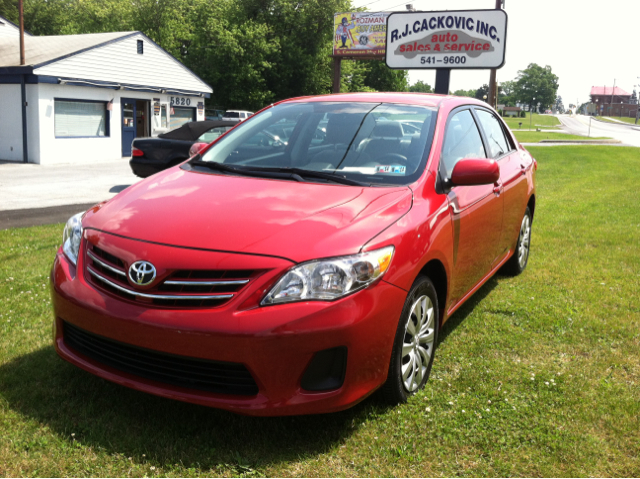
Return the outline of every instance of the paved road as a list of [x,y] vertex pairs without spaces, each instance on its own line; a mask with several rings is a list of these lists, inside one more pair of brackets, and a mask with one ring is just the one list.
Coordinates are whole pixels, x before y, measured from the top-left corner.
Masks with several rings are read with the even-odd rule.
[[629,125],[609,123],[593,120],[589,116],[579,115],[573,116],[557,115],[563,125],[564,129],[573,134],[582,135],[587,135],[589,132],[589,123],[591,122],[590,137],[607,137],[616,139],[621,141],[626,145],[640,147],[640,130],[635,129],[636,127]]

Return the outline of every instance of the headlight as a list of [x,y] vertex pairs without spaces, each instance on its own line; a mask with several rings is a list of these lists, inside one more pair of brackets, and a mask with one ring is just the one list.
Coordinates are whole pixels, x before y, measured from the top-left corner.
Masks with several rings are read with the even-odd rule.
[[76,264],[82,236],[82,226],[81,221],[84,211],[71,217],[66,224],[63,233],[63,251],[68,258],[74,265]]
[[347,295],[369,285],[384,274],[389,267],[394,251],[393,245],[381,249],[354,255],[324,260],[313,261],[297,265],[284,275],[265,297],[260,305],[267,305],[307,300],[333,300]]

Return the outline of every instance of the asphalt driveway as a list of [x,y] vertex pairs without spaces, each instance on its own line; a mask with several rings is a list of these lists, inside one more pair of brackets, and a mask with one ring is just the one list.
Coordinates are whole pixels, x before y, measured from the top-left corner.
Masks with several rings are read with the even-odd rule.
[[132,173],[126,157],[113,160],[97,162],[88,160],[80,163],[51,165],[42,165],[5,162],[0,162],[0,229],[47,224],[65,221],[70,215],[88,208],[92,205],[112,197],[127,187],[141,180]]

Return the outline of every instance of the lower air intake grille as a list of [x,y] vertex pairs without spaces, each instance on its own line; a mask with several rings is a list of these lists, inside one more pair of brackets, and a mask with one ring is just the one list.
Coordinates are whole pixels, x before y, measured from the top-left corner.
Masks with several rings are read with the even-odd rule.
[[64,321],[64,341],[67,346],[96,361],[124,372],[154,381],[195,390],[234,395],[257,395],[258,388],[253,378],[244,365],[238,363],[222,362],[168,354],[129,345],[89,333]]

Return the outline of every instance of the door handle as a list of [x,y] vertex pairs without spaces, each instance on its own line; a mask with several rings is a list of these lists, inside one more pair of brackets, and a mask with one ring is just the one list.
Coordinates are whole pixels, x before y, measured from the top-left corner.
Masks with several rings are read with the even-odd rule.
[[503,185],[501,184],[494,184],[493,192],[496,196],[500,196],[503,190]]
[[526,171],[527,167],[523,164],[520,165],[521,169],[521,173],[522,175],[526,175]]

